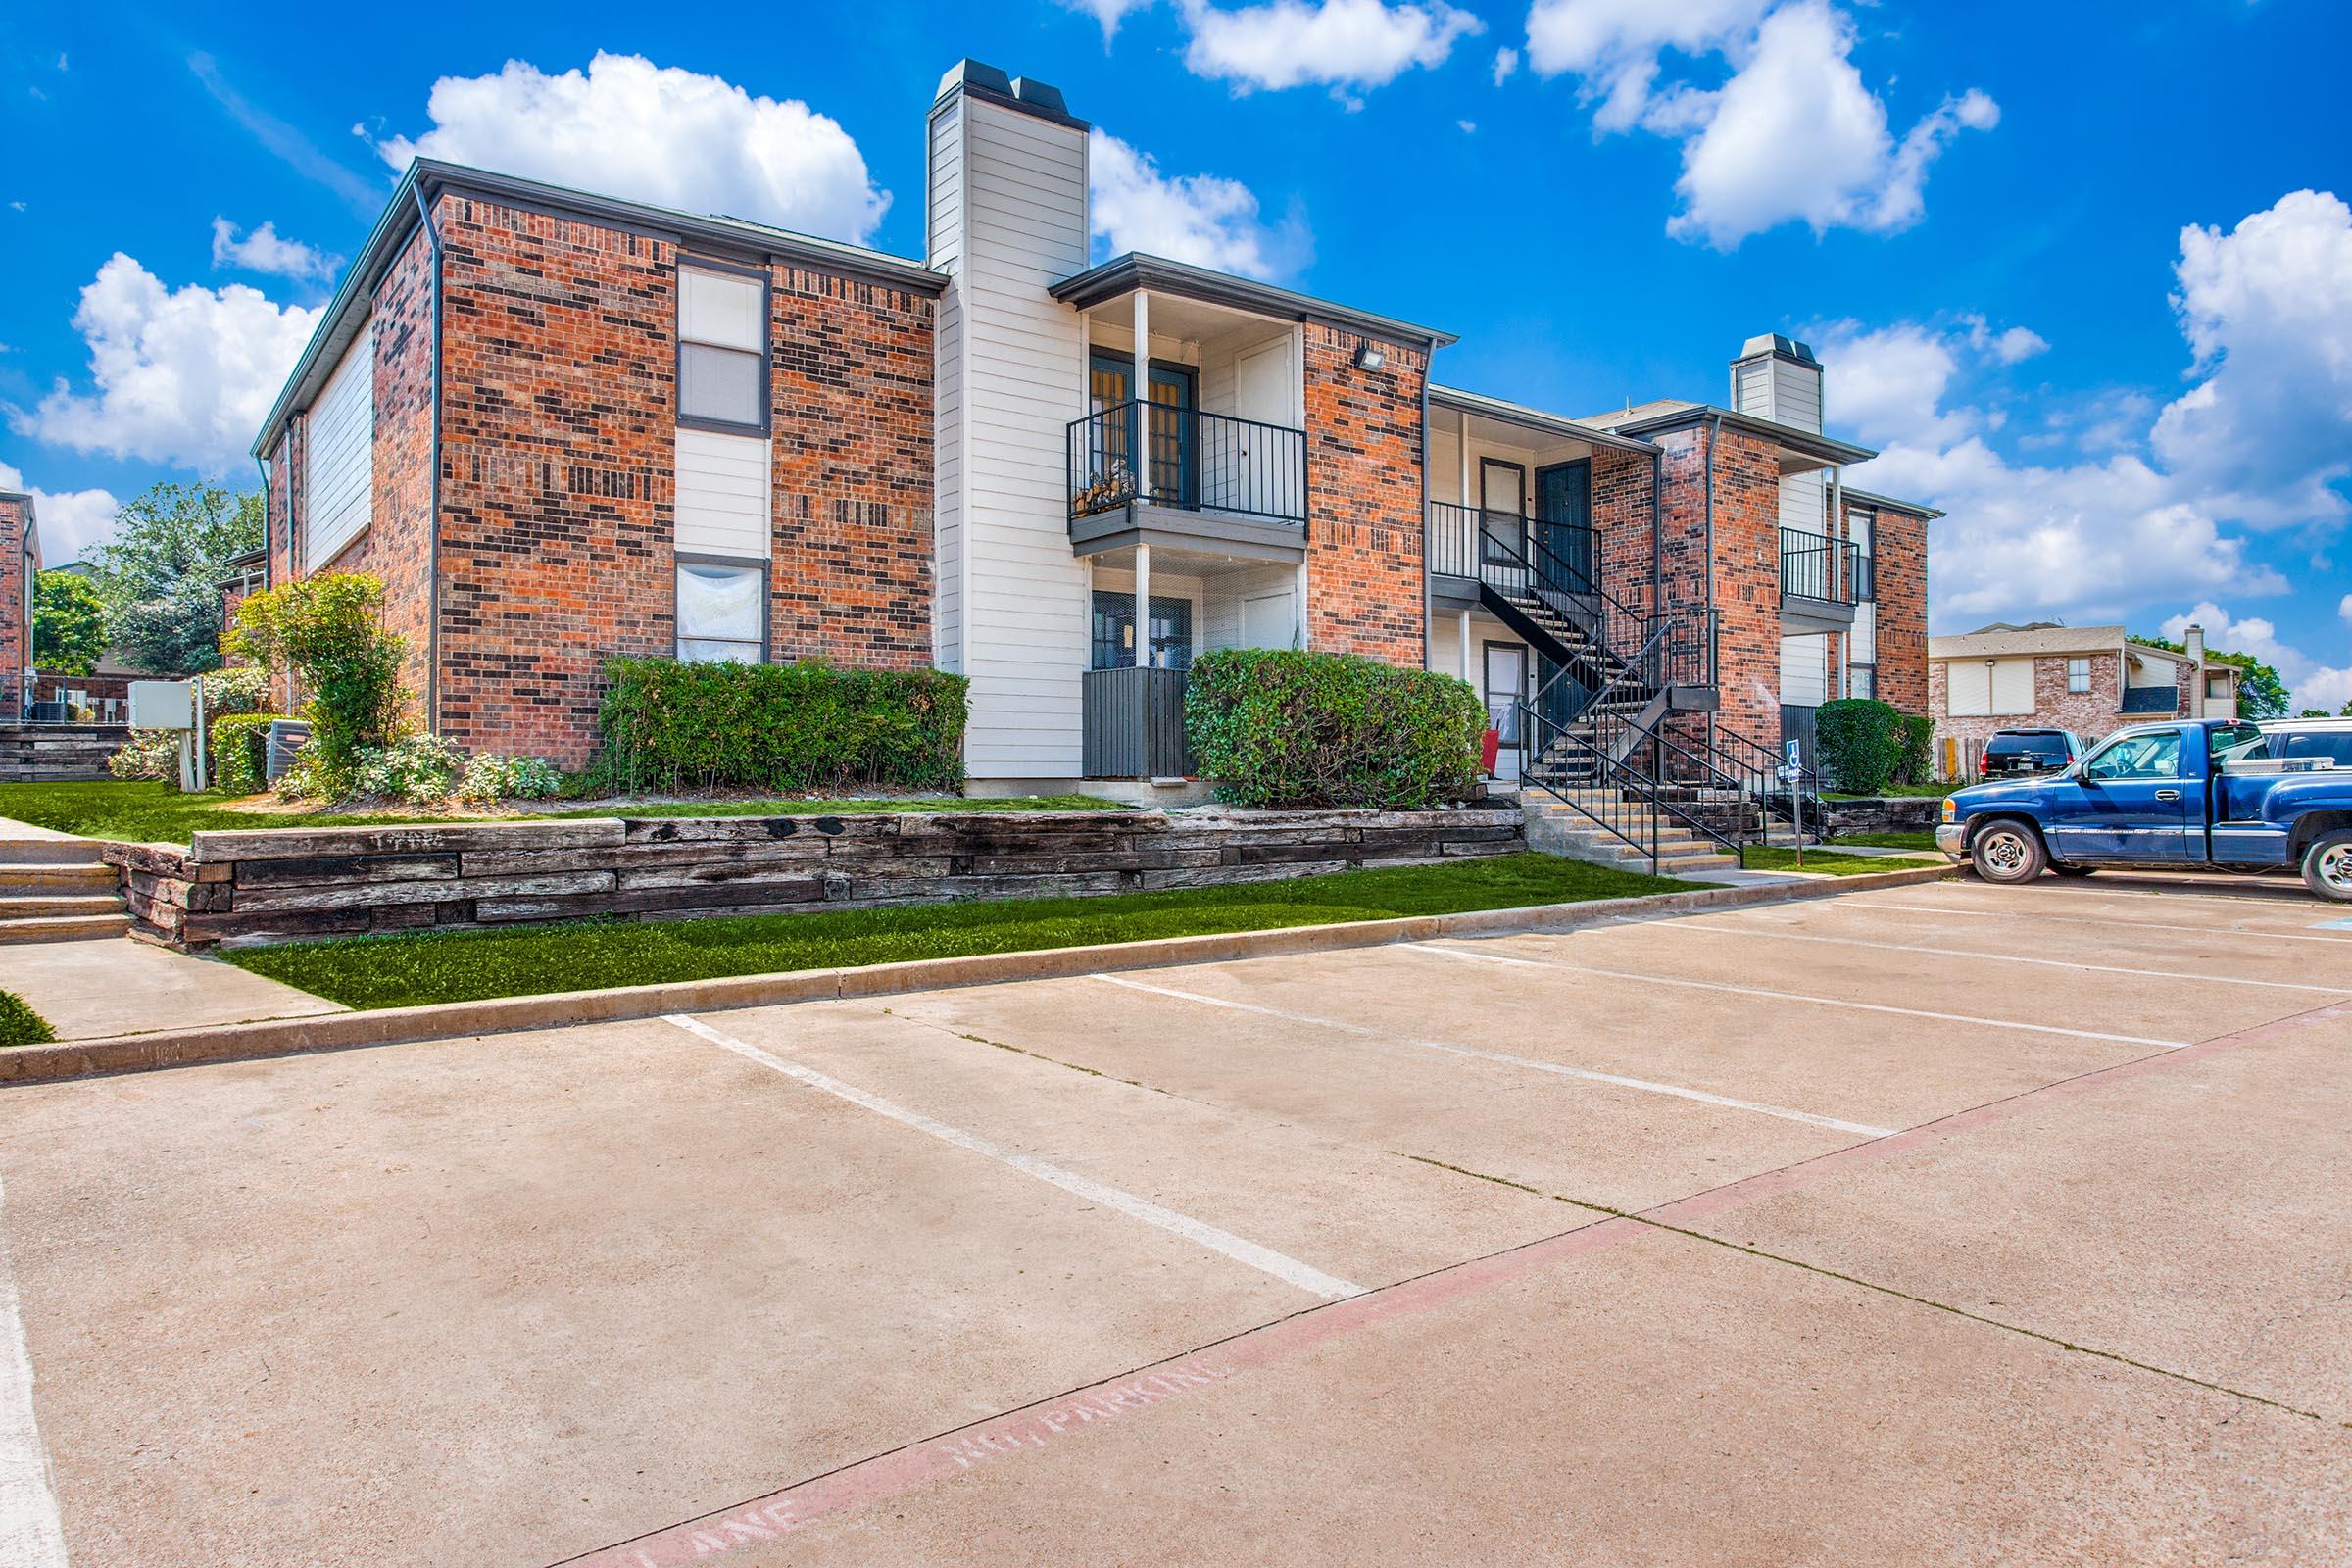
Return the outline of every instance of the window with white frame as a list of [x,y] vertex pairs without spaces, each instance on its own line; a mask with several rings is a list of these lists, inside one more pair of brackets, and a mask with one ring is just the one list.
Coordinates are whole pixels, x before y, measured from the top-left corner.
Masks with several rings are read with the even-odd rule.
[[767,290],[763,276],[706,264],[682,264],[678,272],[678,416],[680,423],[724,430],[764,433],[768,428]]
[[1857,699],[1876,699],[1876,665],[1864,663],[1849,664],[1848,677],[1848,696]]
[[2086,657],[2067,659],[2067,691],[2071,694],[2088,693],[2091,689],[2091,660]]
[[761,662],[765,656],[766,616],[766,565],[682,559],[676,564],[676,657],[687,662]]

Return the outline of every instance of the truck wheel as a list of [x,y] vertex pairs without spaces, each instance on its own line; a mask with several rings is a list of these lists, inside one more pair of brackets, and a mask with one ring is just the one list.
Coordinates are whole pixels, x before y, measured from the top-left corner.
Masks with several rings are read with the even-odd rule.
[[2308,847],[2302,860],[2302,876],[2308,887],[2321,898],[2336,902],[2352,903],[2352,829],[2339,829],[2323,834]]
[[2092,866],[2075,865],[2053,862],[2048,867],[2055,875],[2066,878],[2079,878],[2090,876],[2097,868]]
[[2004,885],[2030,882],[2042,873],[2049,860],[2036,832],[2016,820],[1998,819],[1978,831],[1971,844],[1971,858],[1979,875],[1988,881]]

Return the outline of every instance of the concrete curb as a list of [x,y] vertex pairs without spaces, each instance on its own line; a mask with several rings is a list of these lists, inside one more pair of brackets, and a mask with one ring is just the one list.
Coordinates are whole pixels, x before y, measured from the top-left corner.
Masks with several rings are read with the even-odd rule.
[[1623,899],[1188,937],[432,1004],[90,1039],[0,1051],[0,1084],[31,1083],[355,1048],[813,1001],[883,996],[1015,981],[1370,947],[1441,937],[1557,931],[1797,901],[1936,881],[1955,874],[1955,866],[1942,865],[1796,882],[1723,887]]

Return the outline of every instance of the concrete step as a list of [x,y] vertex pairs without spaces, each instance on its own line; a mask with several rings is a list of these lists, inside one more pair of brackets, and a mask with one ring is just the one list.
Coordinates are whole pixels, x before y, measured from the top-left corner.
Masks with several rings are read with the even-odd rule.
[[47,942],[121,935],[128,929],[130,922],[126,913],[0,918],[0,944]]
[[1735,857],[1719,853],[1671,857],[1661,855],[1658,863],[1658,875],[1672,875],[1684,871],[1730,868],[1737,866],[1739,862]]
[[67,836],[31,838],[10,837],[0,834],[0,867],[41,863],[86,863],[96,859],[98,847],[90,840]]
[[97,861],[75,862],[0,863],[0,894],[19,894],[41,890],[114,890],[119,884],[119,873],[115,867]]
[[22,895],[0,891],[0,919],[35,917],[56,917],[82,914],[111,914],[123,912],[124,905],[121,897],[113,894],[81,894],[62,892]]

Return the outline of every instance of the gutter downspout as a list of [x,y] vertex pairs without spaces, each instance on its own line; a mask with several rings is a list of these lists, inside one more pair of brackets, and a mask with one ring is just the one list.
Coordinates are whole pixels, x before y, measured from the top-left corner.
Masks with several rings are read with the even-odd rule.
[[256,454],[255,459],[257,469],[263,478],[262,495],[264,503],[264,537],[263,542],[265,576],[265,586],[276,586],[270,581],[271,562],[273,558],[270,546],[270,505],[271,481],[267,460]]
[[441,427],[443,401],[443,244],[419,181],[412,188],[430,254],[431,272],[430,287],[432,321],[431,344],[432,363],[429,413],[429,459],[430,490],[428,508],[427,564],[427,626],[425,712],[427,731],[439,734],[437,699],[439,687],[438,647],[438,549],[441,514]]
[[1434,670],[1433,623],[1434,617],[1433,580],[1430,562],[1431,482],[1430,477],[1430,382],[1434,374],[1434,358],[1437,347],[1434,341],[1427,347],[1420,399],[1420,435],[1419,464],[1421,479],[1420,530],[1422,534],[1423,614],[1424,668]]
[[[1714,479],[1716,447],[1721,429],[1721,413],[1712,413],[1710,416],[1703,470],[1704,506],[1705,612],[1711,628],[1717,613],[1715,575]],[[1716,744],[1717,717],[1720,708],[1720,695],[1717,709],[1709,710],[1707,719],[1709,746]],[[1718,668],[1715,672],[1719,694],[1723,676]]]
[[1652,512],[1650,530],[1652,542],[1651,612],[1654,617],[1665,613],[1662,580],[1662,537],[1663,502],[1662,450],[1652,450]]

